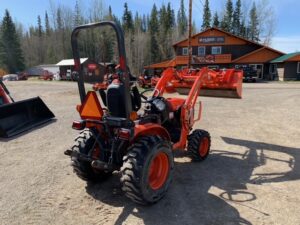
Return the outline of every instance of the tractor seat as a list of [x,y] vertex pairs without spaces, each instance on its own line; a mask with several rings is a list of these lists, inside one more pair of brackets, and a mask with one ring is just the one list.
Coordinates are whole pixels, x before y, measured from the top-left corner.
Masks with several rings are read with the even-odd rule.
[[181,106],[184,104],[185,100],[186,99],[176,98],[169,98],[165,99],[167,100],[170,112],[174,112],[181,108]]

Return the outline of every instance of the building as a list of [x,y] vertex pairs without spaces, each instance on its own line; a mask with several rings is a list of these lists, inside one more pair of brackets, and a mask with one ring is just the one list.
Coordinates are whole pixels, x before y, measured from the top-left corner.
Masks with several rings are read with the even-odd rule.
[[[266,79],[272,78],[269,73],[270,69],[270,62],[274,59],[284,55],[284,53],[258,43],[253,42],[216,28],[210,28],[192,36],[191,42],[192,50],[192,59],[191,63],[192,67],[197,68],[206,66],[217,69],[226,68],[231,68],[243,66],[253,66],[257,71],[259,78]],[[169,67],[173,67],[180,68],[186,66],[188,63],[188,38],[174,44],[173,47],[176,55],[173,59],[150,65],[145,67],[145,69],[161,69]]]
[[51,74],[55,74],[59,72],[59,67],[54,64],[49,64],[45,65],[40,65],[29,68],[24,71],[29,75],[27,76],[39,76],[43,75],[45,71],[47,71],[51,73]]
[[39,65],[40,68],[44,68],[43,69],[48,71],[52,73],[52,74],[56,74],[59,73],[59,67],[55,64],[47,64],[43,65]]
[[[87,58],[80,58],[81,65],[83,69],[84,81],[92,83],[97,82],[102,82],[103,80],[104,75],[106,71],[106,67],[103,65],[95,62]],[[72,78],[72,73],[74,70],[74,59],[65,59],[63,60],[62,60],[58,63],[55,65],[59,66],[60,75],[61,79],[66,80],[71,80],[75,78],[73,76]]]
[[279,79],[280,81],[293,80],[300,80],[300,52],[296,52],[294,53],[286,54],[271,61],[271,65],[270,72],[274,77]]

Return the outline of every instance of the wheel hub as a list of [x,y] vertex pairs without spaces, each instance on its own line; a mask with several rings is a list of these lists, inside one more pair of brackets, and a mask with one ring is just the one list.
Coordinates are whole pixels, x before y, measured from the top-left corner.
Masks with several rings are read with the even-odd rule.
[[154,190],[156,190],[162,187],[167,179],[169,171],[169,162],[168,157],[165,153],[161,152],[160,152],[153,158],[151,163],[150,166],[149,176],[148,178],[150,187]]

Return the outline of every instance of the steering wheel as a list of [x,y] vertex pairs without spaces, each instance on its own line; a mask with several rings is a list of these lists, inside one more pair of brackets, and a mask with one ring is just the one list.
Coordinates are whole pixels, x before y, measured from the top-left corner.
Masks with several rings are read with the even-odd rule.
[[[158,89],[150,88],[151,89],[147,89],[141,92],[140,94],[141,98],[145,100],[144,102],[143,100],[143,103],[147,103],[151,102],[156,99],[158,98],[160,93]],[[157,91],[157,95],[153,96],[149,99],[148,97],[144,95],[146,92],[151,92],[149,91],[154,91],[155,94]]]

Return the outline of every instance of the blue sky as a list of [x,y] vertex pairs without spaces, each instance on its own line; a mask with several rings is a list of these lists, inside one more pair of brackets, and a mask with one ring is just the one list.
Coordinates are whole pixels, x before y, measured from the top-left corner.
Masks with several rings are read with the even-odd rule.
[[[272,5],[277,16],[275,34],[272,43],[272,47],[284,52],[289,52],[300,51],[300,31],[299,27],[300,15],[299,11],[300,9],[300,0],[269,0],[270,5]],[[43,19],[46,10],[48,10],[51,2],[55,4],[62,4],[73,8],[74,6],[75,0],[66,0],[62,1],[56,0],[0,0],[0,16],[2,19],[5,9],[9,10],[14,20],[22,23],[25,27],[29,27],[31,25],[35,25],[37,20],[37,15],[41,15]],[[145,13],[149,13],[152,7],[153,3],[160,5],[163,3],[167,4],[168,0],[127,0],[129,7],[133,12],[137,11],[142,14]],[[123,11],[123,7],[125,0],[102,0],[106,6],[111,5],[113,11],[116,15],[121,16]],[[201,0],[193,0],[194,4],[193,19],[197,24],[201,24],[202,12],[202,5]],[[212,11],[221,11],[223,6],[225,5],[226,0],[210,0],[210,6]],[[89,3],[94,0],[80,0],[82,6],[87,10]],[[172,0],[171,3],[174,9],[178,9],[180,0]],[[251,0],[242,0],[243,4],[251,6],[253,1]],[[188,6],[188,0],[185,0],[187,9]]]

